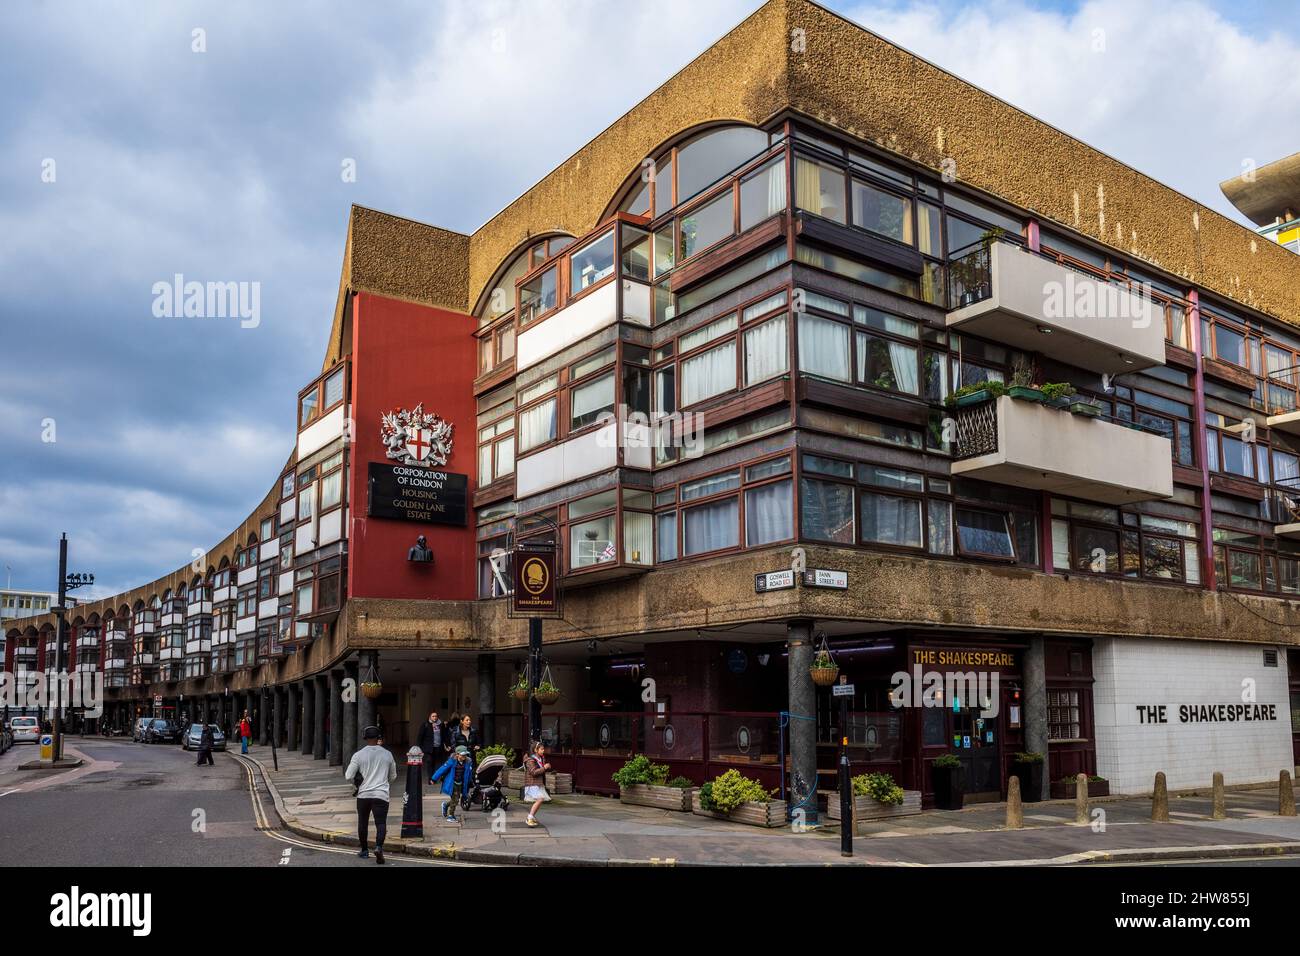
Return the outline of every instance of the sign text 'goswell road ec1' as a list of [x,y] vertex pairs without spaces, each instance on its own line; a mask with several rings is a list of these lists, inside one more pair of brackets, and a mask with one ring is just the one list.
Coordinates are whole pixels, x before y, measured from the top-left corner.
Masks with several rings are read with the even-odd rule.
[[369,497],[368,512],[369,516],[427,523],[465,526],[467,517],[468,476],[421,467],[370,462],[369,467]]

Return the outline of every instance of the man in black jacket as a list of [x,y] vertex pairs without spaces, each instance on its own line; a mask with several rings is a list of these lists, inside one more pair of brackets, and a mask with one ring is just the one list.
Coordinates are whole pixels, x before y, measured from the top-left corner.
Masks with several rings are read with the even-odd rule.
[[208,724],[204,724],[201,734],[197,765],[202,767],[205,763],[208,765],[214,765],[212,753],[214,745],[214,737],[212,725]]
[[426,780],[431,778],[434,772],[443,760],[449,732],[440,720],[437,712],[433,711],[422,725],[417,737],[417,745],[423,753],[423,769]]

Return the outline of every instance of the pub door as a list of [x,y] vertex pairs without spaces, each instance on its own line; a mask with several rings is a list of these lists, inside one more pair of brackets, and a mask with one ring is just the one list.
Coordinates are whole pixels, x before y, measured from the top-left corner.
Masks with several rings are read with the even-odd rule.
[[1001,744],[998,720],[992,717],[985,717],[981,708],[962,701],[959,708],[949,709],[950,731],[954,752],[964,767],[965,789],[965,801],[969,803],[996,802],[1001,799]]

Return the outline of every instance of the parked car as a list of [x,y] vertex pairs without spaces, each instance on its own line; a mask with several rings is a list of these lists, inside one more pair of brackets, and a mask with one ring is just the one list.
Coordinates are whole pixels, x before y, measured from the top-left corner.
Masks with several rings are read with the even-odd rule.
[[[203,724],[193,723],[183,735],[182,744],[184,750],[198,750],[200,747],[203,728]],[[226,751],[226,740],[222,731],[214,724],[209,724],[213,732],[213,751]]]
[[37,718],[33,716],[17,716],[10,719],[10,727],[13,737],[13,743],[20,743],[27,742],[35,744],[39,743],[41,731]]
[[135,721],[132,733],[132,738],[133,742],[144,742],[146,730],[152,722],[154,718],[145,717],[139,718]]
[[179,727],[170,720],[155,717],[144,730],[144,743],[175,743],[179,741],[181,733]]

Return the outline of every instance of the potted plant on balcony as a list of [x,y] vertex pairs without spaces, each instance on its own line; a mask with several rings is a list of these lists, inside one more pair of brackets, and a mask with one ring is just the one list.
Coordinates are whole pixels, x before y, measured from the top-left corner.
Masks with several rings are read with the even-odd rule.
[[1020,752],[1013,755],[1010,771],[1012,775],[1019,778],[1022,801],[1028,803],[1039,802],[1042,798],[1042,786],[1044,767],[1044,755],[1037,752]]
[[959,408],[981,403],[1000,396],[1006,394],[1006,386],[1001,382],[993,380],[986,380],[960,387],[950,394],[945,400],[945,404],[950,408]]
[[743,777],[738,771],[733,769],[706,783],[693,792],[692,810],[695,814],[763,827],[778,827],[786,825],[787,802],[771,798],[774,791],[769,791],[758,781]]
[[932,780],[934,788],[935,805],[937,809],[952,810],[962,809],[964,802],[964,783],[963,768],[959,759],[951,754],[944,754],[935,759],[932,765]]
[[1013,398],[1038,402],[1042,401],[1042,391],[1033,384],[1035,371],[1032,365],[1022,359],[1017,359],[1013,366],[1007,394]]
[[1059,405],[1061,401],[1074,393],[1074,388],[1072,384],[1067,382],[1059,382],[1057,383],[1044,383],[1039,389],[1045,402],[1049,404]]
[[1092,400],[1080,400],[1071,402],[1069,409],[1073,414],[1080,415],[1087,417],[1097,417],[1101,412],[1101,406]]
[[668,780],[669,768],[667,764],[655,764],[645,755],[637,755],[628,760],[611,778],[619,785],[621,803],[690,813],[693,784],[689,779],[681,776]]

